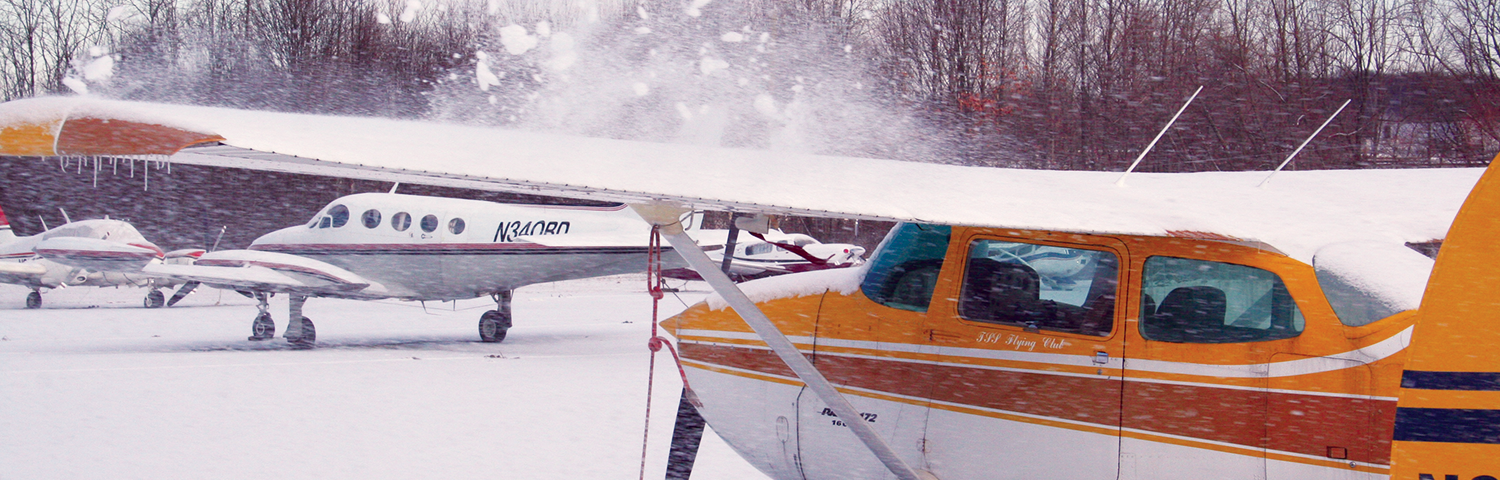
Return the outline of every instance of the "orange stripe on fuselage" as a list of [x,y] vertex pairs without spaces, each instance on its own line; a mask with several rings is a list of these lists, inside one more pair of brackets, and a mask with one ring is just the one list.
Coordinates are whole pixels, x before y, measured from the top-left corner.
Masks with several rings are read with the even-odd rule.
[[[1043,370],[992,369],[951,363],[912,362],[897,358],[851,357],[824,351],[812,357],[816,366],[834,384],[863,391],[865,396],[884,394],[898,397],[932,400],[958,409],[973,408],[1041,417],[1081,428],[1078,423],[1092,425],[1082,430],[1117,429],[1121,419],[1121,389],[1124,385],[1124,413],[1143,434],[1156,433],[1230,445],[1259,452],[1265,449],[1318,457],[1326,456],[1328,445],[1348,446],[1348,461],[1380,465],[1388,463],[1390,423],[1394,417],[1394,402],[1380,399],[1274,392],[1261,389],[1224,388],[1200,384],[1167,384],[1121,380],[1118,376],[1100,375],[1094,377]],[[793,379],[791,371],[769,350],[721,343],[712,345],[686,341],[679,345],[684,356],[696,362]],[[1264,409],[1269,405],[1298,405],[1299,411],[1268,416],[1273,428],[1297,434],[1277,435],[1275,445],[1266,437],[1268,425],[1244,423],[1248,409]],[[1383,428],[1353,429],[1339,428],[1356,418],[1371,419]]]

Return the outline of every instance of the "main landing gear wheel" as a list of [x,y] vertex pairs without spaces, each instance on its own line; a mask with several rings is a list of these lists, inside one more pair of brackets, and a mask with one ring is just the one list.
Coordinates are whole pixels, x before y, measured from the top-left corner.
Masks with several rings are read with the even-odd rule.
[[253,341],[261,341],[273,338],[275,333],[275,325],[273,319],[269,313],[264,312],[259,314],[252,324],[252,335],[247,339]]
[[165,295],[159,290],[151,290],[144,299],[144,307],[149,309],[154,308],[159,308],[165,305]]
[[26,297],[26,309],[37,309],[41,307],[42,303],[42,298],[41,294],[37,291],[33,291]]
[[511,325],[511,321],[507,316],[496,310],[492,310],[484,313],[481,317],[478,327],[480,336],[482,341],[488,343],[494,343],[503,341]]
[[308,347],[313,346],[316,342],[316,331],[313,322],[307,317],[301,317],[302,335],[299,337],[290,337],[286,338],[287,342],[293,345],[303,347]]
[[479,322],[479,332],[482,341],[488,343],[501,342],[506,336],[508,330],[512,325],[511,305],[513,294],[513,290],[504,290],[490,295],[496,303],[498,309],[485,312]]

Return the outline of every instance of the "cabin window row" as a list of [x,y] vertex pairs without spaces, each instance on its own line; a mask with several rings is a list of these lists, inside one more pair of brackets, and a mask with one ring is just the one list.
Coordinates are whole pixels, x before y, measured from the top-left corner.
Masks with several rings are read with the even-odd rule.
[[[1111,251],[984,239],[969,243],[957,313],[965,320],[1016,326],[1035,331],[1049,331],[1105,337],[1113,332],[1121,260]],[[1263,269],[1221,262],[1151,255],[1144,263],[1140,295],[1140,332],[1147,340],[1178,343],[1233,343],[1265,341],[1297,337],[1306,323],[1280,276]],[[908,224],[893,229],[874,257],[861,289],[872,300],[893,308],[925,312],[931,300],[951,235],[949,227]]]
[[[311,224],[309,228],[339,228],[347,224],[350,218],[350,211],[345,205],[335,205]],[[399,212],[391,216],[389,224],[392,229],[404,232],[412,226],[412,215],[406,212]],[[367,229],[375,229],[381,225],[383,214],[378,209],[368,209],[361,216],[361,222]],[[439,226],[439,218],[435,215],[429,214],[422,217],[419,222],[419,227],[423,232],[430,233],[436,231]],[[454,217],[447,222],[447,228],[448,232],[455,235],[464,233],[467,223],[461,218]]]

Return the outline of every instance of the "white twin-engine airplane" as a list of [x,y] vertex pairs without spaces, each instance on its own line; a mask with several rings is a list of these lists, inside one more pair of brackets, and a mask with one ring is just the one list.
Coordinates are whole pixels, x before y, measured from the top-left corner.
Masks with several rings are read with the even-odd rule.
[[190,287],[182,289],[169,300],[159,289],[185,284],[184,280],[145,273],[142,269],[150,265],[171,264],[190,264],[203,250],[188,249],[166,252],[146,239],[129,223],[117,220],[95,219],[71,222],[32,236],[16,237],[4,214],[0,211],[0,282],[21,285],[32,289],[26,300],[26,308],[40,308],[42,304],[41,290],[82,286],[128,286],[149,288],[143,306],[153,308],[175,304],[190,291]]
[[[251,340],[273,339],[276,327],[268,308],[267,296],[272,293],[290,294],[288,323],[283,336],[293,344],[314,344],[316,337],[314,323],[300,312],[308,297],[447,301],[491,295],[497,306],[480,317],[478,331],[483,342],[501,342],[512,324],[511,297],[514,289],[530,284],[645,271],[647,264],[647,240],[651,227],[624,205],[605,207],[503,204],[492,202],[383,193],[361,193],[338,198],[317,213],[308,223],[275,231],[256,239],[247,250],[225,250],[205,254],[193,265],[152,265],[145,269],[149,272],[239,291],[258,299],[260,312],[253,322]],[[674,254],[666,256],[670,264],[681,263]]]

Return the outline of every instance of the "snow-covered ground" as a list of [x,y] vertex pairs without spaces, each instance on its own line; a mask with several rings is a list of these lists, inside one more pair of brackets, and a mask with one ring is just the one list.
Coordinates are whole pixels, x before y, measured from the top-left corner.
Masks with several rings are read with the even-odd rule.
[[[297,351],[281,340],[247,342],[254,303],[236,294],[205,288],[171,309],[142,309],[143,289],[78,288],[48,292],[43,310],[24,310],[25,288],[0,287],[0,479],[131,478],[400,478],[634,479],[638,476],[646,395],[651,303],[641,274],[530,286],[516,292],[515,326],[502,344],[478,342],[476,318],[493,305],[487,298],[430,305],[313,299],[304,312],[316,323],[320,348]],[[662,478],[681,383],[668,353],[658,354],[646,478]],[[764,479],[716,436],[707,433],[693,478]],[[663,318],[703,298],[707,290],[701,286],[663,299]],[[286,316],[284,296],[271,302],[280,329]]]

